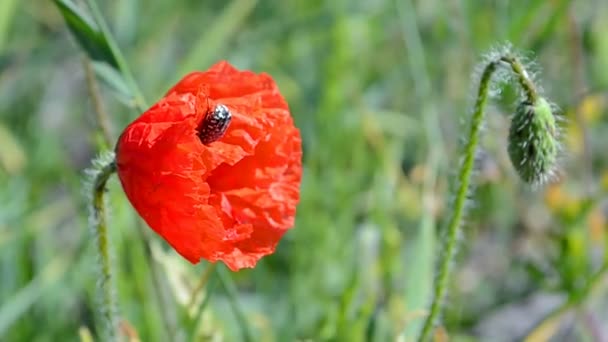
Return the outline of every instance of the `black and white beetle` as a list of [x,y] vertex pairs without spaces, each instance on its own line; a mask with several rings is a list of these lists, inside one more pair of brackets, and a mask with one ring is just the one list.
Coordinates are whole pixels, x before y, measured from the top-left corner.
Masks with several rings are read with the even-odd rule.
[[198,127],[197,131],[200,139],[203,144],[208,144],[220,139],[225,133],[229,125],[232,118],[232,115],[229,109],[223,104],[217,104],[213,110],[207,113],[207,114]]

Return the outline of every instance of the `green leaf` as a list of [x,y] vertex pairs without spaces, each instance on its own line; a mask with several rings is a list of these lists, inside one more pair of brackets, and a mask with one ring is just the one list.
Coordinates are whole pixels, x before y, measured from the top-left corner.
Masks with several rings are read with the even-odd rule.
[[416,260],[416,262],[411,263],[406,270],[406,283],[405,300],[407,311],[407,320],[402,336],[406,341],[413,340],[420,334],[424,320],[428,314],[426,310],[429,302],[432,298],[435,259],[434,254],[436,241],[435,236],[435,219],[427,212],[422,218],[418,235],[408,249],[408,260]]
[[111,89],[112,89],[122,102],[133,105],[131,103],[134,96],[124,77],[118,70],[111,67],[104,63],[95,62],[91,65],[93,65],[93,69],[95,73],[100,80]]
[[94,21],[84,15],[72,1],[68,0],[54,0],[54,1],[64,18],[68,27],[75,37],[78,42],[92,60],[97,61],[105,62],[117,69],[118,64],[111,50],[109,43]]

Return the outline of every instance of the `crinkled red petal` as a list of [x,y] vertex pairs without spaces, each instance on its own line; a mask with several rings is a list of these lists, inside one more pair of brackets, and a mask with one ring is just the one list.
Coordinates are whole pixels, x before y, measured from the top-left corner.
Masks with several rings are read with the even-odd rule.
[[[293,226],[301,178],[301,140],[299,131],[294,125],[287,105],[270,75],[235,70],[228,62],[220,62],[205,72],[194,72],[183,78],[157,103],[127,127],[117,143],[117,165],[119,178],[128,198],[141,217],[179,253],[191,262],[196,264],[201,258],[214,262],[220,260],[233,270],[254,266],[261,257],[272,253],[284,233]],[[234,116],[222,139],[204,146],[198,138],[196,129],[206,114],[217,103],[225,104]]]

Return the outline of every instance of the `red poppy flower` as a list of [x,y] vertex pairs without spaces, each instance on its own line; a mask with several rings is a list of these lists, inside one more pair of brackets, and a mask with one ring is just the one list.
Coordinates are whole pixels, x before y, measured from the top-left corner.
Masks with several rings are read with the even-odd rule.
[[301,140],[299,131],[294,125],[288,106],[270,75],[238,70],[223,60],[204,72],[194,72],[184,77],[159,101],[127,127],[121,136],[116,147],[118,176],[128,198],[141,217],[179,253],[193,264],[202,258],[214,262],[221,259],[231,270],[254,266],[261,257],[272,253],[284,233],[293,226],[301,178]]

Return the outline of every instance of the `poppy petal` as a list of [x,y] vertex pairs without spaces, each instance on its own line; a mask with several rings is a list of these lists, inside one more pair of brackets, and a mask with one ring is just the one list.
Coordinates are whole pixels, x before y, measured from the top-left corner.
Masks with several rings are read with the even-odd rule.
[[[246,71],[239,71],[223,60],[204,72],[194,72],[186,76],[168,91],[162,99],[128,126],[121,135],[116,148],[118,174],[125,193],[135,209],[153,230],[164,238],[175,250],[192,263],[198,263],[201,258],[213,262],[220,260],[233,270],[254,266],[263,256],[273,253],[284,233],[293,226],[301,179],[301,140],[299,130],[295,127],[286,102],[270,76]],[[219,104],[226,106],[230,111],[232,118],[223,136],[216,141],[204,145],[197,133],[197,129],[208,113]]]

